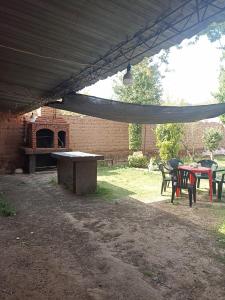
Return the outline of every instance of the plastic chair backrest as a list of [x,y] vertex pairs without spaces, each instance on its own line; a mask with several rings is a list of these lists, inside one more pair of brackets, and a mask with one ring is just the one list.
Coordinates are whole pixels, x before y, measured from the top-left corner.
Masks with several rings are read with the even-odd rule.
[[180,159],[174,158],[173,158],[167,162],[168,166],[169,166],[173,169],[177,169],[180,164],[184,164],[183,163]]
[[196,163],[201,164],[202,167],[211,168],[215,167],[213,168],[217,169],[218,167],[218,165],[215,161],[211,160],[203,159],[205,160],[201,160]]

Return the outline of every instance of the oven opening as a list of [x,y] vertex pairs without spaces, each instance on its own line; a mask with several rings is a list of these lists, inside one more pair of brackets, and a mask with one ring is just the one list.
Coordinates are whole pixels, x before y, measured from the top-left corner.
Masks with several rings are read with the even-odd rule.
[[54,146],[54,132],[48,129],[41,129],[36,132],[36,140],[37,148],[53,148]]
[[64,131],[59,131],[58,134],[58,147],[61,148],[65,148],[66,146],[66,132]]

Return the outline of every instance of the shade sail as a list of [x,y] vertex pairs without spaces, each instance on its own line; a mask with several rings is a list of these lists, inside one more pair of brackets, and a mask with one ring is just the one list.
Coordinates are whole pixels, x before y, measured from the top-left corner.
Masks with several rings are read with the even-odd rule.
[[225,113],[225,104],[216,104],[193,106],[169,106],[147,105],[132,104],[90,96],[79,94],[71,94],[64,97],[62,102],[49,103],[48,106],[55,108],[69,111],[109,120],[129,123],[148,124],[178,123],[192,122],[216,117],[224,113]]

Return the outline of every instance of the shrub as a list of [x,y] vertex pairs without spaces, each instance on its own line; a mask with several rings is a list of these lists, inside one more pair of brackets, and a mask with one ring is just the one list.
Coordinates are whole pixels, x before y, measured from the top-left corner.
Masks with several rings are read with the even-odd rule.
[[164,161],[166,161],[172,158],[177,157],[180,149],[181,138],[183,133],[183,125],[174,123],[175,124],[165,124],[157,125],[156,130],[156,143],[158,148],[159,146],[159,150],[160,158]]
[[214,151],[219,148],[219,143],[220,143],[223,137],[223,136],[222,132],[216,129],[212,128],[210,128],[204,132],[203,139],[204,144],[207,150],[209,150],[211,153],[211,159],[213,159],[213,151]]
[[132,155],[128,156],[128,163],[129,167],[143,168],[147,168],[148,164],[148,162],[149,162],[147,157],[142,154],[142,152],[134,152]]
[[163,161],[167,161],[173,158],[178,156],[179,150],[180,148],[178,144],[173,141],[163,141],[160,145],[160,156]]

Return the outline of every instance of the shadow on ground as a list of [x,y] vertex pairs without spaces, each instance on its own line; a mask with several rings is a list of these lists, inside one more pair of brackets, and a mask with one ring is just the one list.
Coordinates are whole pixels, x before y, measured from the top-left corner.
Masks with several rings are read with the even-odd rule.
[[[225,251],[218,244],[215,236],[209,229],[217,225],[218,217],[223,220],[224,204],[216,203],[212,205],[200,198],[192,210],[188,206],[188,201],[179,200],[178,205],[172,205],[166,201],[152,204],[146,204],[132,198],[129,190],[121,189],[121,198],[116,201],[105,201],[105,196],[78,197],[51,181],[52,174],[35,174],[30,176],[22,175],[0,177],[0,190],[16,209],[18,215],[8,218],[0,218],[0,249],[1,253],[0,268],[0,299],[48,299],[52,300],[59,299],[97,299],[127,299],[131,300],[162,299],[180,300],[197,299],[225,299],[225,266],[222,260]],[[118,187],[108,184],[106,188],[113,189]]]

